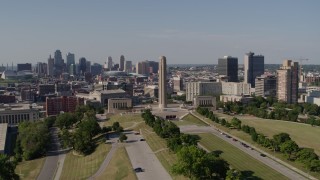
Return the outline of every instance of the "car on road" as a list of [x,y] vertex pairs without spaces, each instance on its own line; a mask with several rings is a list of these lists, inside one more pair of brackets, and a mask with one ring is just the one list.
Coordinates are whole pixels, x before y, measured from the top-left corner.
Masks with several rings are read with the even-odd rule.
[[133,170],[137,173],[145,171],[140,167],[138,167]]
[[137,135],[141,134],[138,132],[133,133],[136,135]]
[[231,136],[227,135],[226,136],[227,138],[231,138]]
[[266,157],[266,155],[262,153],[261,152],[260,156],[265,157]]
[[235,141],[239,141],[237,139],[233,138],[232,140]]
[[144,141],[146,140],[142,138],[141,140],[140,138],[140,141]]

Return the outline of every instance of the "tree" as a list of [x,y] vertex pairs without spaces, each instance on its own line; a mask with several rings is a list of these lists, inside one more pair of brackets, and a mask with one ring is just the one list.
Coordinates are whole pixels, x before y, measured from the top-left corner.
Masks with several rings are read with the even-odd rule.
[[311,171],[316,172],[320,172],[320,160],[313,160],[307,164],[307,168]]
[[231,121],[232,126],[238,129],[241,129],[241,122],[238,118],[234,117],[233,117]]
[[296,157],[297,155],[297,160],[301,162],[307,164],[305,163],[312,161],[312,160],[316,160],[320,157],[318,157],[316,153],[315,155],[314,149],[308,148],[302,148],[298,153],[297,151]]
[[286,133],[279,133],[281,134],[277,134],[273,136],[274,144],[274,149],[275,151],[279,151],[279,146],[286,141],[291,140],[290,135]]
[[7,156],[3,154],[0,154],[0,179],[7,180],[12,180],[19,179],[19,177],[15,172],[16,163],[12,161],[9,160],[11,159]]
[[280,152],[284,153],[288,156],[288,160],[291,160],[291,155],[299,150],[299,146],[293,141],[292,140],[288,140],[286,141],[280,145]]
[[92,150],[94,146],[92,139],[90,137],[90,133],[86,131],[82,131],[81,129],[77,129],[74,134],[74,138],[73,149],[78,152],[84,154],[89,154]]
[[77,119],[75,115],[71,113],[61,113],[63,114],[59,114],[56,119],[56,122],[55,122],[57,126],[61,129],[66,128],[66,129],[70,129],[70,128],[73,124],[77,122]]
[[119,139],[121,143],[122,142],[126,140],[127,140],[127,136],[123,133],[120,133]]
[[229,171],[228,169],[226,176],[226,180],[241,180],[245,179],[245,178],[241,171],[234,169],[230,169]]
[[204,150],[200,149],[195,146],[191,145],[193,146],[184,146],[179,150],[177,154],[178,158],[178,162],[172,166],[172,172],[176,174],[181,174],[191,179],[218,179],[225,178],[227,170],[228,170],[228,166],[227,162],[211,153],[207,154]]

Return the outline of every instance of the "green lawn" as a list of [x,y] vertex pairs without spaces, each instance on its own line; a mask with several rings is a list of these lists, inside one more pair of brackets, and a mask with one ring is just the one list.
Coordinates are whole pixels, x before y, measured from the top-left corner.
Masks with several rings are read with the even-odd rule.
[[250,174],[253,172],[252,176],[248,176],[251,177],[256,177],[264,179],[271,179],[273,180],[280,179],[278,180],[287,179],[286,177],[274,170],[255,159],[254,158],[235,147],[214,135],[210,134],[198,134],[201,138],[200,143],[207,149],[211,151],[215,151],[218,150],[222,151],[221,157],[225,159],[232,167],[247,173]]
[[180,120],[175,120],[171,122],[173,122],[177,125],[179,126],[186,125],[192,125],[203,126],[207,126],[207,124],[205,124],[205,123],[194,116],[190,114],[187,115]]
[[20,177],[20,179],[31,180],[36,179],[38,176],[42,168],[45,161],[45,157],[44,157],[42,158],[41,158],[33,160],[20,162],[17,166],[15,170],[15,171]]
[[116,114],[112,116],[106,121],[102,123],[104,124],[102,125],[107,126],[113,126],[111,125],[115,122],[119,122],[120,124],[123,128],[127,128],[133,126],[138,123],[143,121],[141,114]]
[[86,179],[92,175],[97,171],[111,148],[111,145],[107,144],[105,144],[103,140],[105,138],[101,138],[101,140],[97,143],[98,145],[93,153],[89,155],[85,156],[74,155],[72,150],[66,156],[62,172],[60,179],[66,179],[64,180],[75,179]]
[[[320,155],[320,127],[312,127],[311,125],[299,123],[295,123],[286,121],[282,121],[266,119],[259,118],[251,116],[237,116],[242,122],[242,124],[245,124],[254,127],[257,131],[258,132],[262,133],[267,136],[271,137],[276,134],[283,132],[290,134],[290,137],[301,147],[306,147],[313,148],[318,155]],[[230,119],[233,117],[228,115],[218,113],[220,114],[216,114],[219,116],[225,117],[225,119]]]
[[126,151],[125,148],[126,147],[119,147],[116,151],[111,160],[110,163],[102,174],[102,175],[96,178],[96,179],[101,180],[107,179],[120,180],[135,180],[137,179],[136,175],[133,171],[133,169]]
[[[275,153],[271,150],[263,147],[258,144],[252,140],[250,135],[247,134],[242,131],[237,130],[233,129],[230,129],[219,124],[215,123],[210,120],[206,118],[205,117],[204,121],[215,126],[220,129],[251,144],[258,147],[264,151],[267,152],[272,155],[293,166],[315,177],[319,179],[320,179],[320,173],[310,172],[307,171],[303,164],[300,163],[287,160],[287,159],[283,154],[279,153]],[[217,115],[219,117],[224,118],[227,120],[232,119],[232,116],[224,115],[226,114],[216,113],[215,111],[215,115]],[[305,126],[306,125],[294,123],[285,121],[282,122],[279,123],[281,123],[292,124]],[[264,120],[267,121],[272,121],[267,123],[277,123],[277,121],[269,120]],[[253,119],[256,117],[250,117],[246,116],[249,119]],[[259,128],[260,127],[255,127],[260,133]],[[204,117],[196,113],[194,113],[202,117]],[[242,116],[243,119],[245,116]],[[242,122],[244,122],[243,120],[242,118]],[[318,127],[314,127],[312,128],[316,128]],[[312,138],[316,138],[318,137],[314,137]],[[300,143],[299,146],[301,146]],[[260,118],[255,118],[258,119]]]

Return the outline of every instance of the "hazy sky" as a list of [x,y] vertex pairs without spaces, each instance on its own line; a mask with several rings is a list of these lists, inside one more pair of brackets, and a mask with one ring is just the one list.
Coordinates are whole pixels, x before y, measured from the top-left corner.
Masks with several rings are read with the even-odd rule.
[[49,55],[57,49],[61,49],[64,59],[67,52],[75,53],[77,62],[80,57],[84,57],[93,62],[104,63],[108,56],[112,56],[114,61],[118,62],[121,54],[128,60],[136,61],[147,60],[158,60],[159,55],[165,55],[169,64],[184,64],[217,63],[217,59],[225,55],[235,56],[239,58],[239,63],[243,63],[243,57],[246,52],[251,51],[265,56],[265,63],[281,63],[284,58],[309,58],[308,64],[320,64],[320,0],[267,0],[263,1],[255,0],[203,0],[199,1],[173,0],[152,1],[148,0],[106,1],[90,0],[57,0],[53,1],[33,0],[26,1],[0,1],[0,62],[6,64],[28,62],[46,62]]

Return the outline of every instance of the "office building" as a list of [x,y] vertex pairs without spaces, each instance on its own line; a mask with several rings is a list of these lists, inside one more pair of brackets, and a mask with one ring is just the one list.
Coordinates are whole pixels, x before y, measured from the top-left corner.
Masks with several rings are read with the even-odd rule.
[[223,58],[219,58],[218,61],[218,73],[219,75],[223,75],[228,77],[228,82],[238,82],[238,58],[229,56],[224,56]]
[[250,84],[241,82],[237,83],[238,82],[221,82],[222,88],[222,94],[225,95],[250,95]]
[[124,68],[125,58],[122,54],[120,57],[120,64],[119,71],[124,71]]
[[60,50],[56,50],[54,54],[54,74],[57,78],[58,77],[62,74],[64,67],[64,61],[62,57],[61,51]]
[[264,56],[260,55],[254,55],[253,51],[248,53],[247,52],[244,58],[244,82],[247,83],[251,84],[251,87],[254,88],[255,86],[255,78],[264,74]]
[[220,95],[222,92],[222,87],[221,82],[190,82],[186,83],[186,101],[193,101],[195,96],[213,96]]
[[95,64],[91,65],[91,72],[92,76],[100,75],[102,71],[102,65],[101,65],[97,63],[93,63]]
[[111,71],[113,67],[112,57],[110,56],[109,55],[107,62],[107,67],[109,71]]
[[91,61],[86,61],[86,71],[87,73],[91,73]]
[[32,71],[32,64],[28,63],[25,63],[21,64],[17,64],[17,69],[18,73],[20,71]]
[[87,66],[86,62],[87,62],[85,58],[83,57],[82,56],[79,60],[79,70],[81,75],[85,75],[84,74],[86,71],[86,64]]
[[32,106],[29,105],[31,104],[15,104],[12,106],[0,105],[0,123],[8,123],[9,125],[16,124],[26,121],[33,122],[39,120],[40,120],[40,112],[39,108]]
[[210,107],[210,110],[216,110],[216,97],[210,96],[195,96],[193,102],[194,107],[199,107],[197,106],[206,107]]
[[156,85],[147,85],[149,86],[145,86],[144,89],[144,95],[152,98],[159,98],[159,87]]
[[159,63],[154,61],[146,61],[147,65],[148,64],[146,68],[149,70],[147,70],[148,74],[151,73],[155,73],[153,74],[158,73],[159,67]]
[[277,78],[276,76],[272,75],[261,75],[263,76],[256,77],[255,82],[255,96],[260,96],[265,97],[270,96],[274,97],[276,96]]
[[132,73],[132,61],[125,61],[124,71],[128,73]]
[[159,89],[159,108],[162,109],[166,108],[167,106],[167,83],[166,79],[167,73],[166,66],[167,66],[166,62],[166,58],[165,56],[161,56],[160,58],[159,67],[159,83],[158,81]]
[[39,84],[38,86],[39,96],[47,95],[50,94],[54,94],[55,92],[55,84]]
[[54,60],[55,59],[51,58],[51,54],[48,59],[48,66],[47,64],[48,70],[47,71],[49,76],[54,76]]
[[11,103],[15,103],[16,101],[16,99],[14,95],[0,95],[0,103],[5,103],[3,104]]
[[277,70],[277,97],[279,101],[282,101],[291,104],[297,103],[298,101],[298,86],[299,78],[298,80],[299,74],[299,63],[297,62],[292,62],[292,60],[285,60],[279,70]]
[[140,61],[142,62],[137,62],[136,67],[136,72],[137,74],[148,75],[150,72],[149,65],[148,61]]
[[36,66],[36,72],[40,78],[41,77],[42,77],[48,74],[47,71],[48,70],[47,63],[38,62]]
[[75,55],[72,53],[68,52],[66,56],[66,62],[67,60],[66,65],[66,69],[68,69],[69,70],[71,65],[74,64],[75,64]]

